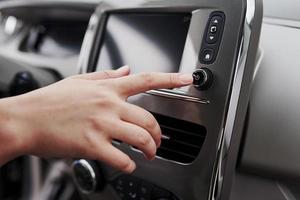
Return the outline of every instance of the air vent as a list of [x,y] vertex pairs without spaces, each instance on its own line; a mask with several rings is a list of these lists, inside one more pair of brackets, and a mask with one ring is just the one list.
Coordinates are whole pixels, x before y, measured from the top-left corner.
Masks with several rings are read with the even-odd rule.
[[152,113],[157,120],[160,125],[162,132],[163,136],[162,143],[160,147],[157,152],[157,156],[170,160],[182,163],[190,163],[194,161],[198,155],[204,142],[206,134],[206,128],[203,126],[189,122],[176,119]]

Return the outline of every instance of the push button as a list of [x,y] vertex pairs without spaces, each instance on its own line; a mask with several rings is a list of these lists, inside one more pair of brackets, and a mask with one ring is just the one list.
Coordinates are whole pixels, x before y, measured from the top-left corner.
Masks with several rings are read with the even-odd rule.
[[201,59],[204,63],[208,63],[212,61],[214,57],[214,51],[211,49],[204,49],[201,54]]
[[134,200],[139,198],[138,194],[138,190],[140,183],[140,181],[135,178],[131,177],[127,177],[126,186],[126,193],[127,191],[126,199]]
[[217,30],[217,26],[214,25],[210,27],[210,33],[215,34],[216,33],[218,29]]
[[210,17],[207,23],[205,32],[202,44],[200,53],[199,54],[199,59],[200,63],[205,64],[210,64],[214,63],[217,57],[217,56],[221,42],[225,24],[225,17],[224,13],[220,12],[213,12],[210,16]]
[[213,18],[212,16],[211,23],[212,24],[217,26],[221,24],[223,20],[222,21],[222,17],[218,16],[214,16]]
[[153,185],[146,182],[143,182],[141,185],[140,189],[139,190],[139,196],[142,198],[139,200],[150,200],[151,196],[152,188],[153,190]]
[[132,176],[126,175],[121,175],[115,179],[111,182],[114,188],[119,196],[121,200],[180,200],[174,196],[171,192],[156,186],[151,183],[142,180]]
[[216,43],[218,39],[216,34],[208,33],[210,34],[208,34],[206,39],[207,43],[211,44]]

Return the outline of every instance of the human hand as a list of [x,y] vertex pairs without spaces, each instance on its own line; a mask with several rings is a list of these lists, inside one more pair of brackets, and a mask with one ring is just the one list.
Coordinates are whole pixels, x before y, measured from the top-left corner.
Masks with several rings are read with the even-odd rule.
[[130,173],[136,168],[134,161],[127,155],[112,145],[112,140],[117,139],[140,149],[145,155],[147,159],[154,159],[157,149],[161,142],[161,131],[157,122],[151,113],[139,107],[126,102],[127,97],[153,89],[166,88],[174,88],[192,84],[192,75],[157,73],[146,73],[133,75],[129,75],[129,67],[123,67],[118,70],[101,72],[72,76],[49,86],[20,96],[5,99],[3,104],[10,108],[10,123],[14,130],[8,131],[13,133],[18,142],[19,147],[19,154],[30,154],[45,157],[83,158],[95,160],[100,160],[120,170]]

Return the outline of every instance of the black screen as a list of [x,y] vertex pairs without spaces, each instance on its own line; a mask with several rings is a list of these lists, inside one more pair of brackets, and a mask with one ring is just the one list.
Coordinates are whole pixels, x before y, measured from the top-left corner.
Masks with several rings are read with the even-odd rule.
[[124,65],[129,65],[131,68],[131,73],[146,72],[178,72],[185,43],[190,23],[191,15],[186,13],[153,14],[147,13],[112,13],[108,17],[102,45],[97,66],[98,70],[109,69],[116,69]]

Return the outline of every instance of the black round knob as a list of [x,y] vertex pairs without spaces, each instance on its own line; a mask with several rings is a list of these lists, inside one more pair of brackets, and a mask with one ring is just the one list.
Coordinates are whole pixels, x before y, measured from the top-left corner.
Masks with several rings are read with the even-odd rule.
[[197,88],[201,90],[205,90],[209,88],[211,86],[213,79],[213,75],[211,71],[209,69],[205,68],[201,68],[197,70],[193,73],[193,85]]
[[10,95],[13,96],[23,94],[39,88],[39,86],[36,80],[33,76],[29,71],[21,71],[23,72],[18,72],[14,77],[11,83],[10,84]]
[[82,159],[73,162],[72,167],[75,183],[80,191],[85,194],[89,194],[94,192],[103,188],[104,184],[104,179],[102,173],[101,173],[99,168],[95,162]]

